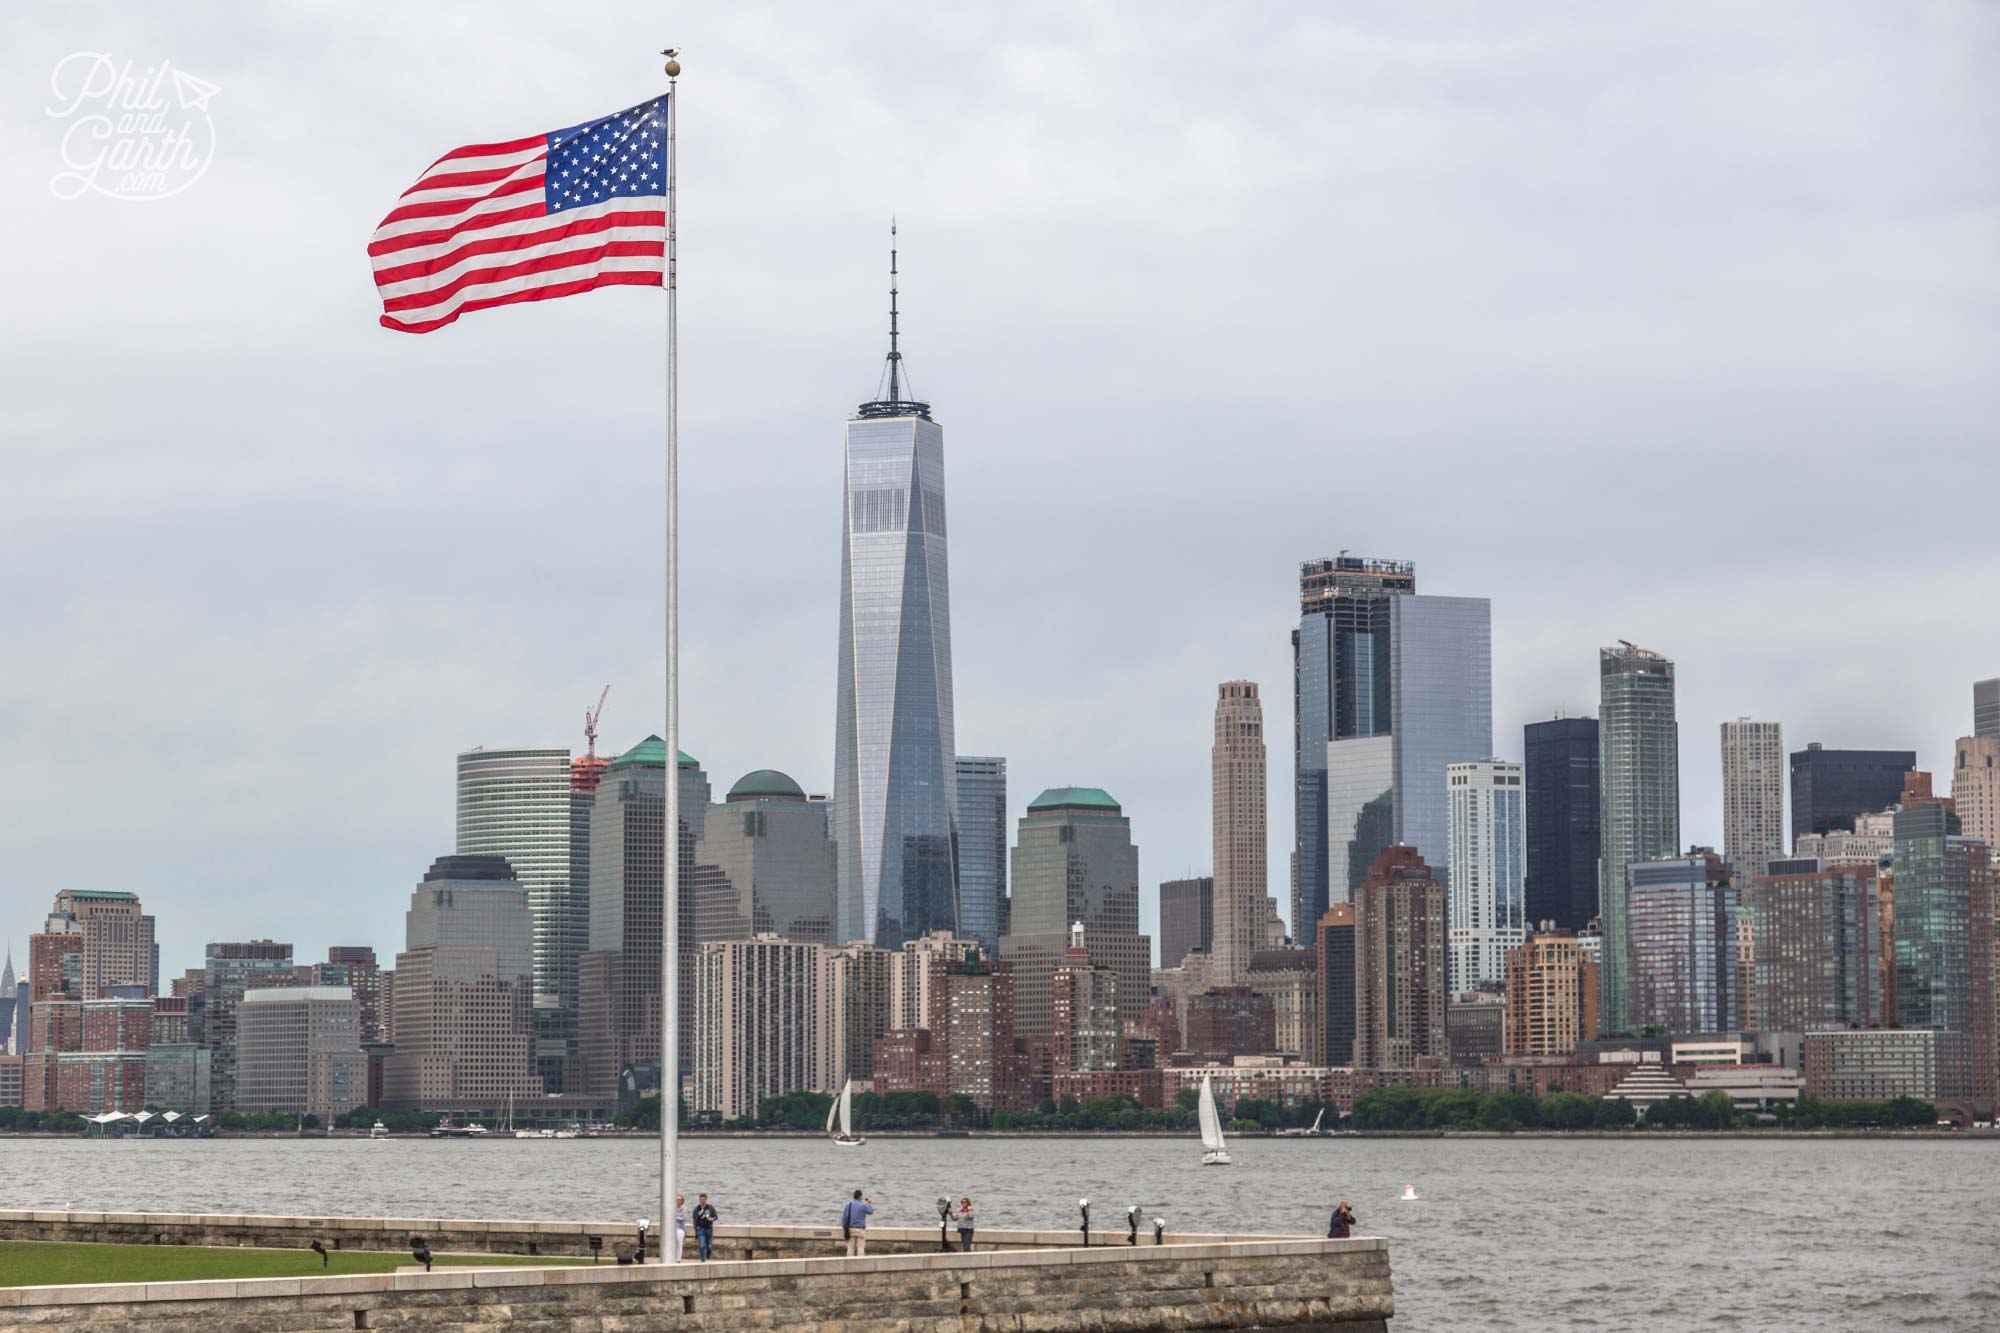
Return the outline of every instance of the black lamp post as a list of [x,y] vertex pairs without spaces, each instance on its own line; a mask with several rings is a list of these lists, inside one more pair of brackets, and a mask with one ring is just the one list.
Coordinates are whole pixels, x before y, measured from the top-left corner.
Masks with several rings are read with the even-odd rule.
[[951,1209],[950,1201],[944,1197],[939,1197],[936,1202],[940,1220],[940,1251],[949,1252],[951,1248],[948,1236],[948,1225]]
[[1081,1217],[1082,1245],[1087,1248],[1089,1244],[1089,1233],[1090,1229],[1089,1214],[1089,1200],[1086,1198],[1079,1201],[1079,1206]]
[[594,1264],[599,1262],[602,1243],[602,1236],[593,1235],[588,1237],[588,1245],[592,1253]]

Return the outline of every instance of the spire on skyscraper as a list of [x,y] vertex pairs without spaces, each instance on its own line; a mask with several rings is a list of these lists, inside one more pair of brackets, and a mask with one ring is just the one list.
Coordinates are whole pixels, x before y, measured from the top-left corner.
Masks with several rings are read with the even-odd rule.
[[878,385],[878,399],[859,405],[858,415],[863,418],[917,416],[929,419],[929,404],[903,395],[909,387],[899,348],[898,305],[897,225],[892,217],[891,238],[889,349],[882,378]]
[[11,958],[11,941],[7,948],[4,970],[0,970],[0,999],[11,998],[17,994],[18,984]]

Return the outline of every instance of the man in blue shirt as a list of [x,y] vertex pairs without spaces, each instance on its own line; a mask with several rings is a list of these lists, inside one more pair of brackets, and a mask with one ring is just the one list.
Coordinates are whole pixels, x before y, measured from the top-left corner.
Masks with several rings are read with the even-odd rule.
[[874,1211],[872,1200],[865,1198],[862,1190],[856,1188],[851,1199],[844,1206],[842,1216],[842,1228],[846,1243],[846,1253],[849,1258],[865,1256],[867,1219]]

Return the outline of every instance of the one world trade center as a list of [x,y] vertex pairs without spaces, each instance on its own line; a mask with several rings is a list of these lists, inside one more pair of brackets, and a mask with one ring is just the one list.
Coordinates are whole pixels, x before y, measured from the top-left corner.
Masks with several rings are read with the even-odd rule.
[[894,949],[907,939],[957,927],[955,857],[956,797],[945,496],[941,430],[909,385],[898,351],[894,249],[892,241],[890,347],[878,399],[861,404],[846,425],[842,571],[833,823],[838,855],[837,937]]

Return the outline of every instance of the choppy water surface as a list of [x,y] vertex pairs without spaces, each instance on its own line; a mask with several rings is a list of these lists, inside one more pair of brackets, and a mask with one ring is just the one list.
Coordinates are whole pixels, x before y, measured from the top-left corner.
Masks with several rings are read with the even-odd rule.
[[[1192,1142],[1076,1138],[987,1140],[877,1139],[858,1151],[811,1140],[692,1139],[683,1144],[684,1192],[710,1191],[726,1222],[831,1224],[848,1190],[867,1187],[885,1224],[931,1225],[937,1195],[972,1195],[984,1226],[1073,1226],[1078,1197],[1091,1197],[1096,1227],[1122,1231],[1125,1206],[1136,1202],[1177,1230],[1324,1233],[1329,1205],[1344,1197],[1356,1208],[1362,1232],[1391,1238],[1400,1329],[2000,1327],[2000,1245],[1992,1239],[2000,1192],[2000,1144],[1974,1142],[1415,1140],[1247,1141],[1232,1145],[1234,1167],[1202,1168]],[[0,1141],[0,1206],[238,1213],[299,1213],[603,1220],[657,1215],[657,1144],[646,1141],[231,1140],[176,1142]],[[1422,1201],[1400,1201],[1404,1184],[1415,1183]]]

